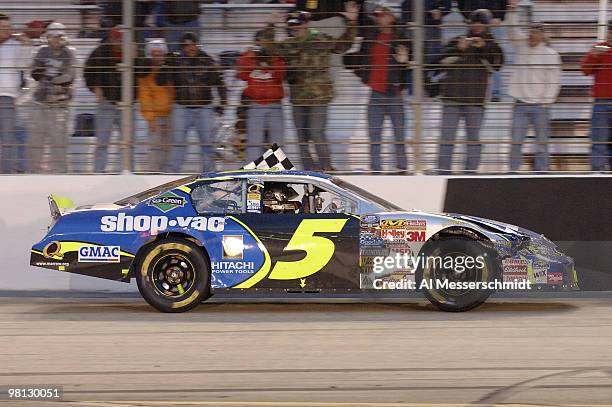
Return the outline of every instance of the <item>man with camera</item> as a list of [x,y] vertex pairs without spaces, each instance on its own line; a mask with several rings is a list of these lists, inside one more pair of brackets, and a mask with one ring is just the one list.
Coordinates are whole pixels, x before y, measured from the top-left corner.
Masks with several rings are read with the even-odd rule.
[[272,39],[269,31],[261,30],[255,34],[255,46],[243,53],[238,62],[238,77],[242,80],[248,82],[243,95],[249,99],[249,105],[247,113],[247,139],[246,157],[247,161],[252,161],[259,157],[264,151],[264,133],[268,130],[269,138],[268,143],[282,145],[284,129],[284,124],[282,106],[282,100],[284,96],[283,82],[285,75],[284,63],[280,57],[269,55],[265,49],[265,44]]
[[485,104],[491,74],[500,69],[504,61],[502,50],[488,30],[491,19],[490,10],[480,9],[471,13],[469,19],[469,31],[467,35],[455,37],[445,46],[440,64],[447,74],[442,83],[442,100],[443,104],[441,136],[438,166],[441,173],[447,173],[451,172],[453,149],[460,120],[464,120],[467,142],[467,156],[464,169],[466,173],[475,173],[479,167],[482,147],[479,143],[479,134],[484,115]]
[[594,100],[591,123],[592,157],[591,155],[592,171],[604,172],[607,164],[612,169],[612,56],[611,48],[612,40],[612,20],[608,24],[607,39],[593,46],[582,62],[582,70],[585,75],[590,75],[594,77],[594,81],[592,89]]
[[68,127],[69,102],[72,98],[72,85],[75,78],[75,58],[73,50],[68,47],[66,37],[65,28],[63,24],[55,22],[48,25],[46,33],[48,44],[40,48],[34,58],[31,75],[38,85],[34,94],[33,125],[30,131],[30,137],[28,141],[28,163],[32,172],[36,173],[41,171],[43,152],[45,145],[50,145],[51,157],[49,168],[52,173],[63,173],[67,172],[66,160],[67,145],[69,141],[66,135]]

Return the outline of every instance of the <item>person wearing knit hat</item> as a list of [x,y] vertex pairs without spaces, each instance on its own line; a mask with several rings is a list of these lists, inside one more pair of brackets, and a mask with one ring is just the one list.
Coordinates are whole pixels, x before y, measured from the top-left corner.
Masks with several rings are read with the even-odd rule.
[[138,97],[141,113],[147,122],[148,130],[148,170],[153,172],[166,171],[168,162],[168,149],[171,139],[171,126],[170,119],[174,97],[174,89],[166,85],[157,85],[156,77],[165,59],[168,49],[166,42],[162,39],[151,39],[145,45],[146,58],[139,67],[138,78]]
[[43,153],[46,145],[50,146],[51,156],[48,168],[52,173],[63,173],[67,172],[66,155],[68,140],[66,136],[68,127],[69,103],[72,98],[75,75],[75,59],[74,50],[68,47],[65,38],[65,26],[57,21],[48,25],[46,33],[47,45],[40,47],[33,60],[31,76],[38,84],[34,93],[34,103],[32,115],[33,124],[29,133],[27,150],[29,167],[32,172],[37,173],[42,171]]

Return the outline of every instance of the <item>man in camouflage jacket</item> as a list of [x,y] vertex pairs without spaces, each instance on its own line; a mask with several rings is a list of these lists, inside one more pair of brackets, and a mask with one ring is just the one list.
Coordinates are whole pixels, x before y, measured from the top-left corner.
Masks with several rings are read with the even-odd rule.
[[[337,39],[309,27],[310,13],[298,12],[289,14],[287,23],[291,36],[283,41],[274,41],[273,28],[268,28],[269,35],[266,48],[270,54],[283,57],[287,67],[287,77],[290,87],[290,99],[293,106],[293,117],[297,132],[302,163],[305,170],[332,170],[330,155],[325,132],[328,105],[334,96],[329,57],[333,53],[344,53],[350,49],[357,33],[357,22],[359,6],[353,2],[346,2],[346,11],[342,13],[346,20],[347,27],[345,33]],[[319,162],[314,161],[309,150],[309,141],[314,141]]]

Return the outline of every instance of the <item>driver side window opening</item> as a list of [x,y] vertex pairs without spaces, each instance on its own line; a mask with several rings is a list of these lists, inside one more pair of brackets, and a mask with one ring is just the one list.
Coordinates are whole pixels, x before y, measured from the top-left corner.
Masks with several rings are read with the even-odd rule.
[[350,200],[335,193],[327,191],[316,185],[301,183],[273,182],[266,182],[264,186],[262,208],[264,213],[287,214],[310,214],[333,213],[354,213],[356,209],[355,204]]
[[244,184],[242,180],[230,180],[197,185],[191,192],[191,198],[196,211],[200,214],[239,214],[244,213]]

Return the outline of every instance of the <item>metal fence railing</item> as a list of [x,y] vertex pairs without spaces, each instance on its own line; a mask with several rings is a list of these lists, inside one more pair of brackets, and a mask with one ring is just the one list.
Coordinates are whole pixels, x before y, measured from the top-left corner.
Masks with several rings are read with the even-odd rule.
[[492,10],[471,10],[465,1],[342,1],[262,2],[144,1],[0,2],[0,164],[2,173],[196,172],[217,169],[232,169],[260,155],[267,144],[280,143],[299,168],[335,172],[364,172],[376,174],[604,172],[612,170],[612,52],[607,42],[606,8],[597,1],[491,1]]

